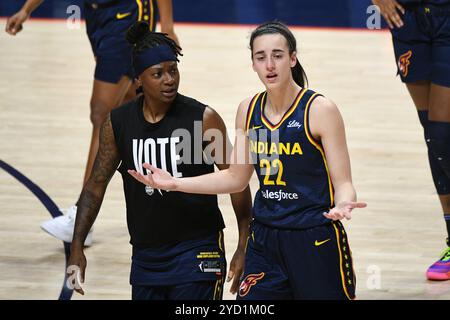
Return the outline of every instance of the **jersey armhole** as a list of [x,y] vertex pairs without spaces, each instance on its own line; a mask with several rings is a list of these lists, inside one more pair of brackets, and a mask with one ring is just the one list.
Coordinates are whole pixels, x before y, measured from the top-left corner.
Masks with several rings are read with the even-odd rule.
[[309,99],[306,104],[305,110],[304,113],[304,123],[305,131],[308,141],[314,146],[318,149],[322,151],[321,142],[316,140],[311,133],[309,124],[310,124],[309,120],[310,108],[312,104],[312,103],[317,97],[322,96],[324,96],[318,93],[314,93]]
[[251,120],[256,103],[258,100],[261,94],[260,92],[253,97],[248,106],[246,118],[245,127],[245,133],[248,134],[249,129]]

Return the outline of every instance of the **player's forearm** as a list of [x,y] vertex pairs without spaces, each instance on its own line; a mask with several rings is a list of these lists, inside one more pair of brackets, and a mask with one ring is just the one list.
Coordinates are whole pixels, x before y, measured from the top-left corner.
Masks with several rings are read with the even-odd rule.
[[173,15],[172,0],[157,0],[157,3],[159,12],[159,16],[161,26],[161,30],[164,34],[165,33],[173,32],[174,26]]
[[106,188],[106,185],[97,185],[93,182],[88,180],[88,181],[83,189],[77,204],[77,210],[75,226],[72,244],[72,248],[77,249],[81,249],[88,234],[94,223],[100,209]]
[[343,201],[347,201],[354,202],[358,199],[357,198],[356,192],[352,183],[350,182],[346,182],[336,186],[335,184],[334,188],[335,186],[334,200],[335,204],[337,204]]
[[29,15],[45,0],[28,0],[23,6],[21,10],[22,10],[28,15]]
[[174,191],[178,191],[187,193],[206,194],[222,194],[235,193],[243,191],[249,182],[230,168],[228,169],[195,177],[181,178],[175,179],[175,187]]
[[249,232],[249,225],[251,221],[252,215],[252,203],[250,187],[248,185],[243,191],[238,193],[234,193],[230,195],[234,211],[236,216],[238,227],[239,236],[238,243],[238,249],[242,249],[245,250],[247,239]]

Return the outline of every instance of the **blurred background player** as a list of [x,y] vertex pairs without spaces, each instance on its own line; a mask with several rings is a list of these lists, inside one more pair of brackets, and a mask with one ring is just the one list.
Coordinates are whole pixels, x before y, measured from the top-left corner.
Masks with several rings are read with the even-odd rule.
[[[133,248],[132,264],[130,278],[133,299],[155,300],[202,299],[216,300],[222,298],[226,265],[223,233],[224,223],[217,201],[217,196],[167,192],[144,187],[126,172],[131,168],[142,171],[142,163],[151,159],[152,163],[168,170],[178,177],[194,176],[214,171],[214,165],[204,162],[203,151],[209,145],[203,138],[203,134],[210,129],[218,131],[226,138],[226,127],[221,117],[211,108],[178,92],[180,78],[177,61],[181,50],[174,41],[162,34],[150,32],[146,22],[139,22],[129,30],[128,39],[134,45],[133,56],[134,69],[143,90],[143,95],[111,112],[104,122],[100,132],[100,146],[92,172],[81,193],[68,266],[78,266],[84,280],[86,261],[82,245],[98,214],[107,185],[117,168],[122,175],[127,211],[127,222]],[[229,281],[235,274],[232,289],[236,290],[243,268],[245,247],[251,215],[251,195],[248,185],[244,191],[230,195],[239,226],[239,244],[231,262]],[[225,155],[231,144],[227,138],[219,143],[220,154]],[[219,169],[227,169],[226,160],[215,163]],[[200,125],[200,135],[195,133],[195,124]],[[83,289],[79,286],[76,291],[83,294]]]
[[[90,118],[93,128],[88,157],[85,169],[83,186],[89,177],[98,148],[100,127],[108,113],[113,109],[125,102],[129,101],[135,97],[135,87],[132,83],[134,76],[131,61],[132,46],[125,39],[126,32],[135,21],[144,21],[148,23],[151,30],[156,30],[156,4],[158,9],[161,28],[161,32],[168,34],[175,42],[180,44],[174,31],[172,0],[85,0],[83,10],[86,22],[86,29],[96,62],[90,106],[91,111]],[[41,228],[58,239],[68,242],[72,241],[75,217],[77,205],[61,210],[66,214],[42,223]],[[6,25],[6,32],[14,36],[23,29],[23,25],[33,12],[44,0],[28,0],[19,11],[8,19]],[[85,243],[88,246],[92,244],[92,232],[90,232]]]
[[[131,175],[146,185],[165,190],[211,194],[236,192],[244,189],[255,170],[261,187],[256,193],[253,209],[253,220],[246,253],[244,274],[237,299],[261,300],[296,299],[353,299],[355,295],[355,280],[351,253],[346,233],[340,219],[350,219],[352,210],[365,207],[366,203],[356,202],[356,194],[352,181],[350,163],[342,118],[335,104],[321,95],[306,87],[306,76],[297,58],[296,39],[287,26],[279,22],[271,22],[258,26],[252,33],[250,39],[251,56],[254,70],[267,90],[242,101],[236,115],[236,140],[232,158],[234,160],[229,169],[197,177],[187,178],[172,177],[168,172],[147,164],[143,166],[152,172],[146,175],[129,169]],[[244,157],[250,149],[251,160]]]
[[424,129],[424,135],[428,150],[428,156],[433,179],[442,207],[447,230],[447,248],[442,253],[439,260],[429,267],[426,273],[428,280],[450,280],[450,274],[450,0],[428,0],[424,1],[414,0],[373,0],[374,5],[378,5],[383,16],[390,27],[393,39],[394,50],[398,68],[398,73],[405,84],[417,109],[420,121]]

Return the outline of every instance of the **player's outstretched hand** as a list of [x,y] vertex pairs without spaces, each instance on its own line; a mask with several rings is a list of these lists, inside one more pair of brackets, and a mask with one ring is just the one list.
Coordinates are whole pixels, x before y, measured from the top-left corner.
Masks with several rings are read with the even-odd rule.
[[327,213],[325,211],[324,216],[334,221],[345,219],[350,220],[351,218],[351,213],[353,209],[358,208],[364,208],[368,205],[366,203],[360,202],[343,201],[339,203]]
[[144,175],[134,170],[128,170],[128,173],[140,182],[155,189],[165,190],[169,191],[175,189],[176,184],[175,183],[175,179],[168,172],[155,167],[147,163],[143,163],[143,167],[147,169],[147,175]]

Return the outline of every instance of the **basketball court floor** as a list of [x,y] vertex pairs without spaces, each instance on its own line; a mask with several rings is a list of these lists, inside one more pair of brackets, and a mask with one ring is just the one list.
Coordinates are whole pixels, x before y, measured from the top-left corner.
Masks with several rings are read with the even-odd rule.
[[[344,118],[352,166],[353,179],[360,200],[369,203],[367,208],[354,211],[352,220],[344,223],[348,231],[357,278],[357,299],[450,299],[450,282],[427,282],[424,272],[445,246],[445,225],[429,171],[425,145],[416,112],[405,88],[397,77],[390,32],[361,30],[293,28],[299,47],[299,58],[307,73],[311,88],[324,94],[338,105]],[[1,30],[0,37],[0,159],[17,169],[41,188],[62,208],[73,205],[79,196],[91,131],[89,119],[89,103],[94,65],[94,61],[83,23],[78,30],[68,30],[64,21],[31,20],[17,37],[11,37]],[[49,213],[33,194],[4,170],[0,170],[0,299],[57,299],[64,281],[64,244],[41,231],[39,224],[50,218]],[[252,26],[234,26],[177,24],[176,28],[184,53],[180,63],[181,77],[180,92],[212,106],[222,115],[232,135],[235,112],[240,101],[264,89],[257,76],[252,70],[248,42]],[[125,205],[120,174],[116,173],[110,184],[94,229],[94,245],[84,251],[88,260],[84,297],[74,293],[73,299],[131,299],[129,280],[131,250],[125,217]],[[229,197],[225,195],[218,197],[226,224],[225,237],[228,263],[237,244],[237,228]],[[234,299],[226,283],[224,299]],[[251,184],[253,195],[257,188],[257,178],[253,176]]]

